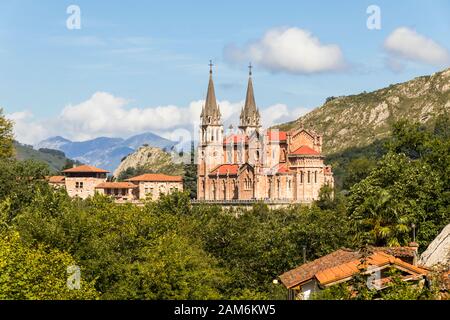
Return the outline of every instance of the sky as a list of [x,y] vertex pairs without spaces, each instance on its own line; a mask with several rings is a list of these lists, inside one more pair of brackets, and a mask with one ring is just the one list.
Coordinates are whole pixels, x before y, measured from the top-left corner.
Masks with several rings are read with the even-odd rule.
[[103,136],[126,137],[148,131],[171,138],[182,130],[195,132],[206,91],[209,72],[209,59],[213,60],[216,92],[225,122],[237,123],[238,113],[244,103],[249,61],[253,66],[253,78],[256,98],[265,126],[295,119],[323,103],[327,97],[353,94],[370,91],[419,76],[436,72],[450,66],[450,1],[419,1],[298,1],[161,1],[39,0],[2,0],[0,4],[0,106],[6,115],[15,122],[15,136],[20,142],[34,144],[48,137],[58,135],[77,141]]

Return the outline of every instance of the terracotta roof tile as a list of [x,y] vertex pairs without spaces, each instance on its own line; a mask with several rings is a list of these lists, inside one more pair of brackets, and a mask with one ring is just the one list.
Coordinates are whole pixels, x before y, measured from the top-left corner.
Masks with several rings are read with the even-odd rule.
[[320,155],[320,153],[313,149],[307,146],[302,146],[293,152],[289,154],[291,155]]
[[227,174],[231,175],[235,175],[238,173],[239,165],[237,164],[225,164],[217,167],[212,171],[211,171],[210,175],[218,175],[216,174],[223,175],[227,175]]
[[340,249],[329,254],[315,260],[311,262],[303,264],[296,268],[281,275],[280,278],[282,282],[287,288],[291,288],[301,283],[309,280],[313,278],[318,272],[353,260],[360,257],[359,253],[352,251],[348,249]]
[[417,275],[424,275],[428,273],[425,269],[412,265],[383,251],[387,248],[380,248],[383,250],[377,250],[377,248],[371,248],[372,252],[366,259],[363,265],[361,261],[362,257],[362,253],[345,249],[341,249],[308,263],[302,265],[292,270],[287,272],[280,276],[281,281],[288,289],[296,286],[315,277],[321,285],[325,285],[349,278],[363,269],[372,266],[380,267],[391,264],[397,265]]
[[100,184],[95,187],[97,189],[123,189],[138,188],[138,186],[132,183],[128,182],[105,182]]
[[59,183],[63,184],[65,181],[65,176],[49,176],[51,177],[47,177],[48,182],[51,183],[57,184]]
[[65,173],[108,173],[109,171],[97,168],[93,166],[86,165],[82,165],[80,166],[68,169],[63,171]]
[[182,176],[173,176],[162,174],[145,174],[138,176],[127,179],[127,181],[134,182],[182,182],[183,180]]

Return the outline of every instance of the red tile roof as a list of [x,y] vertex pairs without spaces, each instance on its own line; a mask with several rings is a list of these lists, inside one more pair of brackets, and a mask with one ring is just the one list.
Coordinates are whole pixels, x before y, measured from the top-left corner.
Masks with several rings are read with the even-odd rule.
[[287,138],[287,133],[283,131],[272,130],[268,130],[270,131],[267,131],[267,135],[269,139],[269,141],[285,141]]
[[138,188],[138,186],[132,183],[128,182],[105,182],[100,184],[95,187],[97,189],[125,189]]
[[278,167],[278,171],[276,172],[281,173],[288,173],[289,171],[286,164],[280,164]]
[[51,177],[47,177],[48,182],[50,183],[59,184],[63,184],[65,180],[65,176],[49,176]]
[[302,265],[292,270],[287,272],[280,276],[281,281],[287,288],[291,288],[301,284],[314,278],[322,285],[330,284],[348,278],[361,271],[361,269],[370,266],[374,266],[381,267],[390,264],[394,264],[399,266],[413,274],[418,275],[424,275],[428,272],[426,270],[410,264],[383,251],[376,248],[372,248],[372,253],[368,256],[364,265],[361,264],[362,253],[345,249],[341,249],[308,263]]
[[416,252],[416,248],[412,247],[370,247],[371,250],[384,252],[391,255],[395,257],[407,257],[412,258],[414,257]]
[[311,279],[315,276],[315,274],[321,271],[353,260],[356,258],[360,257],[360,253],[347,249],[340,249],[336,251],[315,260],[311,262],[300,265],[300,266],[281,275],[280,278],[282,282],[287,288],[291,288]]
[[109,173],[109,171],[97,168],[93,166],[86,165],[82,165],[80,166],[68,169],[63,171],[65,173]]
[[413,274],[422,275],[428,274],[426,270],[405,262],[400,259],[381,251],[376,251],[366,259],[364,263],[361,263],[361,258],[358,258],[346,263],[335,266],[318,272],[314,275],[321,285],[331,284],[350,277],[364,269],[368,268],[370,266],[381,267],[392,264],[399,266]]
[[216,174],[223,175],[227,175],[227,174],[231,175],[235,175],[238,173],[239,165],[237,164],[225,164],[217,167],[212,171],[211,171],[210,175],[218,175]]
[[173,176],[162,174],[144,174],[139,176],[130,178],[131,179],[127,179],[127,181],[134,182],[182,182],[183,180],[182,176]]
[[320,153],[313,149],[307,146],[302,146],[298,148],[298,149],[291,153],[289,154],[296,155],[320,155]]

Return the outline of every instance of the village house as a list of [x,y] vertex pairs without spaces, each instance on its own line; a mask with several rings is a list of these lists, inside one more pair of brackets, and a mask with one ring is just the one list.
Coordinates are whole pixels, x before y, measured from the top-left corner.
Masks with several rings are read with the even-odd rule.
[[357,274],[363,274],[368,276],[368,286],[377,290],[382,290],[386,288],[391,279],[387,271],[394,269],[399,272],[403,281],[423,281],[428,272],[425,268],[420,267],[414,264],[417,260],[417,247],[414,243],[411,247],[375,247],[369,248],[368,254],[358,251],[346,249],[340,249],[313,261],[303,264],[298,267],[283,274],[279,277],[283,285],[289,290],[288,299],[306,300],[310,299],[312,294],[317,293],[326,288],[333,285],[351,280]]
[[139,198],[138,189],[138,185],[128,182],[103,182],[95,187],[96,191],[100,194],[106,195],[114,198],[118,202],[131,202],[136,200]]
[[167,194],[171,193],[175,191],[183,192],[183,180],[181,176],[173,176],[162,174],[144,174],[139,176],[128,179],[127,181],[132,183],[138,186],[138,198],[141,200],[149,199],[150,200],[158,200],[161,194]]
[[106,182],[107,178],[108,171],[91,166],[86,165],[82,165],[77,167],[72,168],[62,171],[65,177],[64,181],[67,192],[70,197],[78,197],[84,199],[94,196],[95,192],[95,187],[101,183]]
[[124,182],[108,182],[107,177],[108,171],[91,166],[85,165],[72,168],[63,171],[64,176],[55,176],[47,177],[48,183],[57,188],[65,188],[70,197],[77,197],[84,199],[94,196],[97,193],[109,196],[115,199],[116,202],[135,202],[146,199],[155,200],[159,199],[160,194],[169,194],[175,191],[183,191],[183,178],[180,176],[173,176],[162,174],[146,174],[131,178]]
[[273,201],[288,203],[311,203],[318,198],[321,187],[325,185],[334,186],[333,174],[330,166],[325,165],[322,153],[322,136],[311,129],[306,129],[301,126],[290,131],[266,130],[261,130],[261,117],[255,101],[252,78],[251,65],[249,76],[246,98],[240,117],[240,122],[237,132],[231,126],[228,132],[224,133],[220,109],[217,103],[212,75],[212,64],[210,64],[210,74],[205,103],[202,110],[198,150],[198,175],[197,196],[199,201],[222,202],[251,201],[262,200],[268,202]]

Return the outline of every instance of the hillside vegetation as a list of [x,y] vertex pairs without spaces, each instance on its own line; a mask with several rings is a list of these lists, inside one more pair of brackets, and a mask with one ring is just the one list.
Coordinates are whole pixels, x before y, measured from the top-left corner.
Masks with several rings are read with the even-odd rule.
[[42,148],[38,150],[33,149],[33,147],[28,145],[24,145],[17,142],[14,142],[15,155],[17,159],[22,161],[27,160],[33,160],[37,161],[42,162],[48,165],[51,172],[59,172],[64,168],[69,166],[70,167],[74,162],[65,156],[64,152],[57,150]]
[[424,124],[429,124],[439,115],[450,110],[450,68],[429,76],[422,76],[407,82],[393,85],[373,92],[341,97],[330,97],[325,104],[295,121],[278,126],[279,129],[287,130],[303,124],[306,128],[313,128],[324,135],[323,144],[323,150],[325,154],[332,154],[351,148],[368,146],[375,141],[388,137],[392,132],[392,125],[399,120],[406,119]]

